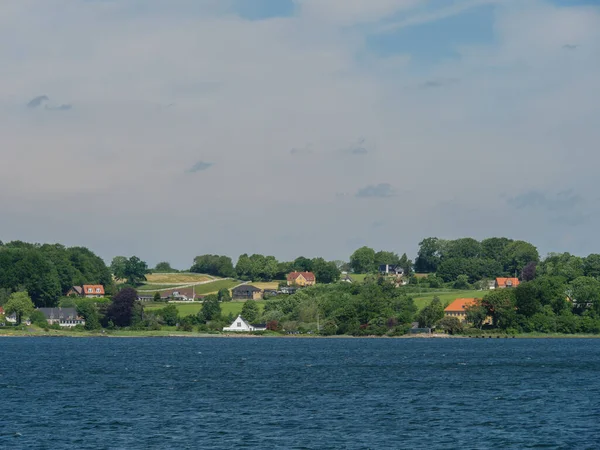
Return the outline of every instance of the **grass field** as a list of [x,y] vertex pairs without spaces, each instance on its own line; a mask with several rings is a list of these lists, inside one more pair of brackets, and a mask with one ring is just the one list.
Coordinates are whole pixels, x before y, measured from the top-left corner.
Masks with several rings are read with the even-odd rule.
[[146,275],[147,282],[152,283],[161,283],[166,285],[175,284],[181,284],[203,282],[212,279],[212,277],[203,274],[187,273],[157,273]]
[[180,284],[165,284],[155,285],[143,284],[138,287],[138,291],[160,291],[170,289],[174,289],[184,285]]
[[432,300],[434,296],[438,296],[442,304],[445,306],[458,298],[481,298],[485,293],[484,291],[474,290],[444,290],[446,291],[428,292],[420,297],[418,293],[410,294],[413,298],[415,304],[419,310],[429,304]]
[[[220,289],[224,288],[231,289],[241,283],[240,281],[227,279],[218,279],[209,283],[195,285],[194,289],[196,294],[204,295],[218,292]],[[171,285],[167,284],[163,285],[152,285],[144,284],[137,289],[145,294],[152,294],[155,292],[179,288],[183,286],[190,286],[181,284],[177,285]]]
[[[233,301],[231,302],[220,303],[223,317],[231,313],[236,316],[241,313],[244,303],[242,302]],[[197,302],[186,304],[173,304],[178,308],[180,316],[193,315],[197,314],[201,308],[201,303]],[[145,310],[150,311],[163,308],[167,304],[157,303],[146,305]],[[265,301],[255,301],[259,307],[260,311],[264,310]]]
[[270,282],[263,282],[249,283],[252,285],[260,289],[277,289],[279,285],[280,281],[274,281]]
[[[354,281],[359,282],[364,282],[365,277],[369,274],[350,274],[350,278]],[[343,275],[342,278],[344,277]]]

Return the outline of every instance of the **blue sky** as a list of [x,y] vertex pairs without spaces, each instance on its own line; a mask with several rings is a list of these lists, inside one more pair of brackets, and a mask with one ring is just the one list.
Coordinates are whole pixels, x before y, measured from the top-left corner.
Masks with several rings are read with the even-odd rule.
[[430,235],[443,238],[505,236],[532,241],[543,254],[556,250],[582,254],[600,251],[596,236],[600,220],[597,174],[600,106],[597,81],[600,76],[600,6],[598,1],[538,0],[219,0],[26,0],[0,3],[0,75],[0,132],[3,137],[0,171],[0,238],[88,246],[109,261],[114,255],[137,255],[152,264],[165,259],[184,269],[199,254],[264,253],[286,260],[301,255],[345,260],[360,244],[415,255],[418,241]]

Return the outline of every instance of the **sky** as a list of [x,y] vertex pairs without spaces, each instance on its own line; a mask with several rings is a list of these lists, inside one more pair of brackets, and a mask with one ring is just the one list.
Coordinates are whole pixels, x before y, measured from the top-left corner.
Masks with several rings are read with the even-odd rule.
[[287,260],[300,256],[347,260],[355,248],[365,245],[415,256],[419,241],[428,236],[444,238],[504,236],[533,242],[541,253],[568,251],[581,256],[600,251],[597,234],[600,224],[600,0],[6,0],[0,8],[0,239],[87,246],[108,262],[116,255],[137,255],[152,265],[167,260],[176,268],[189,268],[195,255],[259,253]]

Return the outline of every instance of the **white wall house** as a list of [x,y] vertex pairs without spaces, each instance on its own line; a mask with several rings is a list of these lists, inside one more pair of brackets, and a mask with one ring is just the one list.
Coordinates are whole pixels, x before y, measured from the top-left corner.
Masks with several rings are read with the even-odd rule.
[[267,329],[263,326],[254,326],[250,324],[244,319],[239,315],[229,327],[224,327],[222,331],[235,332],[241,332],[258,331],[262,331]]

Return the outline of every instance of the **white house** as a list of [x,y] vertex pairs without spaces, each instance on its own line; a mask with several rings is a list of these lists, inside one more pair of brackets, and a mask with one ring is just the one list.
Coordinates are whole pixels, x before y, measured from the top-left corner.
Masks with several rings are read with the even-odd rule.
[[234,321],[229,327],[224,327],[222,331],[237,332],[263,331],[267,328],[267,327],[260,325],[255,326],[250,324],[240,315],[238,316]]

